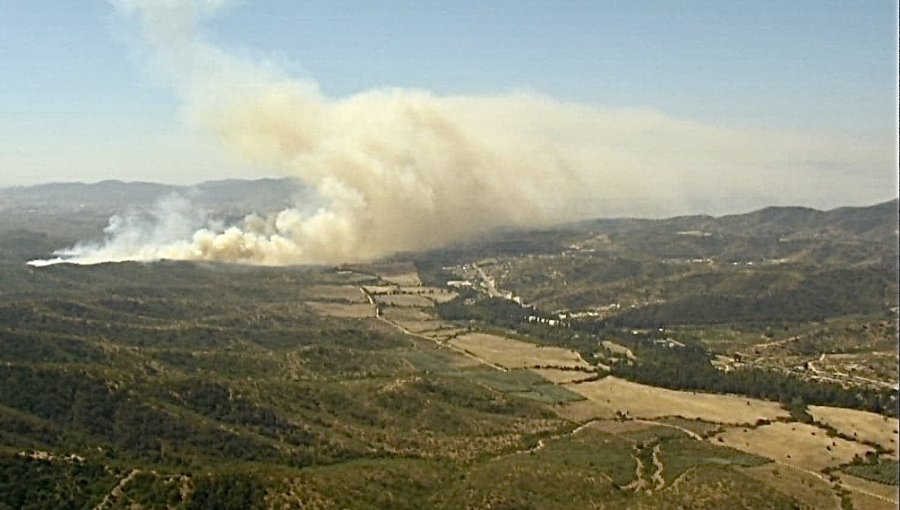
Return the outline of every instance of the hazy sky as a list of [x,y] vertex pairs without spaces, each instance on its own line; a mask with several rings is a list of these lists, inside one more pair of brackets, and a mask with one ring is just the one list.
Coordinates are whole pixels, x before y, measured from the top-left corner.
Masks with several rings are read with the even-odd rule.
[[[204,25],[214,43],[244,56],[273,59],[295,76],[315,78],[326,96],[338,98],[369,89],[388,86],[423,89],[439,94],[499,94],[522,90],[599,107],[647,108],[676,118],[731,128],[762,128],[820,136],[852,136],[895,146],[897,2],[885,0],[847,1],[528,1],[343,1],[255,0],[237,2]],[[118,179],[189,183],[213,178],[277,175],[271,168],[250,168],[229,158],[207,134],[184,126],[178,98],[141,61],[134,33],[106,2],[87,0],[1,0],[0,5],[0,186],[56,181]],[[872,177],[876,173],[894,174],[895,168],[868,168],[863,182],[892,182]],[[871,199],[890,198],[897,190],[872,190]]]

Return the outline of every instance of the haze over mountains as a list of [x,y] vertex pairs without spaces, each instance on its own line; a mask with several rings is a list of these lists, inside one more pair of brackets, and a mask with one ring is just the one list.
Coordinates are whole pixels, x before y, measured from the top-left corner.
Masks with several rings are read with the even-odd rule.
[[160,200],[173,194],[188,198],[198,208],[219,212],[230,211],[243,212],[262,211],[286,206],[302,200],[306,191],[293,179],[273,179],[243,180],[231,179],[208,181],[191,186],[183,186],[146,182],[124,182],[117,180],[107,180],[94,183],[50,183],[41,185],[0,188],[0,210],[4,214],[14,214],[26,212],[39,215],[73,211],[109,214],[122,213],[129,209],[147,209]]
[[[231,222],[240,220],[249,214],[265,215],[288,206],[306,205],[313,212],[319,202],[315,192],[292,179],[277,179],[208,181],[192,186],[180,186],[143,182],[124,182],[111,180],[94,183],[55,183],[24,187],[0,188],[0,225],[28,229],[29,224],[39,220],[42,230],[55,231],[74,243],[80,241],[99,242],[109,217],[135,215],[153,221],[152,216],[161,203],[182,201],[184,207],[209,221]],[[871,251],[884,251],[884,243],[895,236],[898,217],[898,199],[865,207],[839,207],[826,211],[803,207],[768,207],[752,212],[714,217],[702,214],[660,219],[617,218],[588,220],[560,225],[549,230],[552,237],[566,230],[584,231],[595,230],[612,234],[628,232],[635,242],[652,243],[661,238],[671,251],[670,236],[677,234],[684,243],[702,243],[707,251],[719,242],[722,236],[774,237],[783,243],[827,236],[831,238],[873,243]],[[699,256],[688,249],[682,256]],[[467,238],[471,242],[485,236],[477,235]],[[548,228],[535,225],[538,230]]]
[[[59,212],[83,211],[109,214],[120,213],[130,208],[137,209],[151,208],[155,202],[174,194],[188,198],[199,208],[214,211],[240,211],[245,214],[261,213],[298,202],[305,202],[315,205],[316,194],[292,178],[266,178],[257,180],[233,179],[204,181],[195,185],[177,185],[148,182],[125,182],[118,180],[106,180],[92,183],[62,182],[0,188],[0,211],[4,214],[53,214]],[[836,204],[834,208],[826,210],[797,206],[770,206],[752,212],[714,216],[699,211],[695,214],[661,219],[642,219],[640,223],[648,228],[674,228],[685,230],[733,229],[769,225],[776,231],[788,232],[799,226],[808,228],[837,226],[853,230],[867,226],[885,228],[897,217],[897,198],[869,206],[849,207]],[[608,220],[598,219],[572,223],[579,228],[597,227],[612,228],[614,224],[625,224],[625,219]],[[631,222],[629,228],[638,224]]]

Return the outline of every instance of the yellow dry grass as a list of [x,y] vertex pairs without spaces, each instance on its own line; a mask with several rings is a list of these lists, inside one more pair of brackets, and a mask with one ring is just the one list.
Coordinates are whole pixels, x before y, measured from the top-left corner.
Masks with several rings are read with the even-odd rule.
[[629,359],[635,359],[633,352],[628,348],[620,344],[607,340],[601,342],[602,346],[612,353],[615,354],[621,355]]
[[388,275],[380,275],[381,279],[396,285],[405,286],[410,286],[414,287],[421,286],[421,282],[416,272],[409,272],[407,273],[403,273]]
[[[617,411],[626,412],[633,417],[644,418],[655,418],[667,416],[678,416],[689,419],[700,419],[712,422],[730,424],[756,423],[760,419],[772,420],[779,417],[789,417],[788,412],[781,408],[779,404],[756,399],[729,395],[722,395],[672,390],[634,383],[613,377],[606,377],[597,381],[566,385],[567,388],[587,398],[592,404],[597,417],[607,416]],[[579,411],[586,412],[587,408]]]
[[532,369],[531,370],[547,380],[556,384],[570,383],[570,382],[583,380],[594,375],[581,371],[553,369],[545,369]]
[[347,301],[353,303],[364,303],[368,301],[358,287],[347,285],[334,286],[320,285],[310,287],[306,290],[305,294],[309,296],[314,300],[337,301]]
[[900,488],[897,486],[883,484],[840,472],[839,476],[843,486],[849,490],[856,492],[866,492],[871,493],[883,498],[892,500],[895,507],[900,501]]
[[716,436],[712,441],[737,449],[810,470],[819,471],[827,467],[840,465],[851,461],[855,455],[864,456],[871,448],[861,444],[835,437],[829,437],[825,429],[812,425],[794,422],[790,423],[777,422],[753,429],[747,428],[732,428]]
[[898,419],[886,417],[878,414],[862,411],[840,408],[820,406],[809,406],[808,411],[816,420],[831,426],[849,437],[853,437],[861,441],[867,441],[881,446],[892,453],[896,458],[898,451]]
[[875,497],[867,494],[852,490],[850,490],[850,497],[853,509],[868,510],[897,510],[897,504],[895,501],[891,501]]
[[806,472],[775,463],[770,463],[763,465],[740,469],[743,473],[763,483],[784,494],[788,494],[795,498],[801,503],[811,508],[823,509],[828,508],[840,508],[840,501],[829,483],[821,478]]
[[[564,404],[554,407],[553,411],[562,418],[574,422],[579,423],[586,422],[592,419],[610,419],[614,418],[616,414],[616,410],[611,407],[598,405],[598,403],[588,400],[579,400],[581,401],[568,402]],[[568,389],[574,389],[569,386]]]
[[314,311],[317,315],[344,318],[358,318],[375,317],[375,308],[367,303],[361,304],[347,304],[339,303],[317,302],[308,301],[304,303]]
[[588,364],[582,360],[576,352],[566,349],[554,347],[544,347],[531,343],[491,334],[481,333],[469,333],[450,340],[450,343],[467,351],[482,359],[507,368],[522,368],[555,366],[590,368]]
[[363,288],[367,292],[373,295],[384,294],[388,294],[392,292],[397,292],[399,291],[397,286],[389,285],[390,286],[376,285],[364,285]]

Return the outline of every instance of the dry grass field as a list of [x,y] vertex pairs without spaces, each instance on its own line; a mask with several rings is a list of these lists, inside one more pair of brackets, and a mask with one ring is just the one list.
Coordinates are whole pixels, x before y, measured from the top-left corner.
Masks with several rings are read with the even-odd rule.
[[411,272],[386,275],[379,275],[381,279],[390,283],[401,286],[409,286],[416,287],[421,286],[421,282],[416,271]]
[[397,321],[438,322],[433,317],[421,309],[420,308],[406,307],[387,307],[382,310],[382,315],[386,320]]
[[863,456],[874,449],[861,444],[835,437],[829,437],[825,429],[815,426],[796,422],[788,423],[778,422],[756,428],[732,428],[716,436],[713,440],[720,444],[802,468],[816,471],[850,462],[855,455]]
[[398,291],[398,287],[393,285],[365,285],[361,287],[368,293],[373,295],[386,294]]
[[840,500],[837,496],[828,482],[812,474],[775,463],[770,463],[758,466],[742,468],[741,472],[763,483],[784,494],[789,494],[802,503],[816,509],[840,509]]
[[809,406],[808,412],[813,416],[815,420],[829,425],[849,437],[853,437],[861,441],[867,441],[881,446],[892,453],[896,457],[898,453],[898,419],[890,418],[877,414],[863,411],[840,408],[817,406]]
[[531,370],[547,380],[556,384],[563,384],[582,380],[593,375],[581,371],[552,369],[543,369],[531,369]]
[[[892,501],[895,509],[897,504],[900,504],[900,488],[897,486],[883,484],[840,472],[839,476],[844,487],[855,493],[867,492]],[[864,506],[856,506],[856,508],[869,508]],[[870,499],[879,499],[877,498],[867,498]],[[887,503],[883,501],[880,503]]]
[[608,340],[601,341],[602,346],[612,353],[617,355],[621,355],[628,359],[634,360],[635,358],[633,352],[628,348],[622,345]]
[[699,420],[692,420],[675,417],[668,417],[655,420],[655,422],[680,429],[688,430],[700,436],[707,436],[722,430],[723,426],[720,424]]
[[458,294],[451,292],[438,292],[436,293],[426,293],[420,294],[423,296],[434,301],[436,303],[444,303],[450,301],[455,298]]
[[344,301],[352,303],[366,303],[367,299],[357,286],[345,285],[337,285],[333,286],[325,285],[318,285],[308,288],[305,293],[313,300],[318,301]]
[[496,335],[481,333],[470,333],[452,339],[450,343],[492,363],[508,368],[524,368],[553,366],[557,367],[590,368],[589,364],[582,360],[578,354],[571,350],[554,347],[544,347],[534,344]]
[[617,411],[626,412],[632,417],[645,418],[655,418],[667,416],[678,416],[689,419],[700,419],[712,422],[728,424],[752,424],[761,419],[772,420],[790,415],[779,404],[745,397],[678,391],[638,384],[613,377],[606,377],[600,380],[578,384],[567,384],[567,388],[587,398],[592,405],[584,405],[575,411],[581,415],[593,413],[597,417],[614,415]]
[[850,497],[853,509],[868,510],[897,510],[897,502],[889,501],[874,497],[870,495],[850,490]]
[[375,312],[374,307],[367,303],[359,303],[351,304],[308,301],[304,303],[317,315],[333,317],[350,318],[360,318],[375,317]]
[[[554,410],[559,416],[572,422],[581,423],[596,419],[612,419],[616,417],[616,411],[613,407],[599,404],[589,399],[566,403],[555,408]],[[574,392],[576,390],[570,386],[565,386]]]

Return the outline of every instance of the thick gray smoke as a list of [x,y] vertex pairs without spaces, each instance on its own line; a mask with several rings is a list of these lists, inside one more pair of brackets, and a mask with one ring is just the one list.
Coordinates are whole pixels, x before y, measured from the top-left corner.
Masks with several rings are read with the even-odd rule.
[[[824,163],[833,168],[891,166],[891,155],[871,143],[704,125],[645,110],[604,110],[530,94],[483,97],[445,97],[418,90],[375,90],[336,100],[325,97],[312,81],[291,79],[272,65],[256,63],[227,53],[207,42],[197,24],[222,1],[124,0],[113,2],[124,16],[139,22],[153,72],[164,77],[182,99],[188,122],[214,133],[235,155],[256,166],[276,167],[317,190],[327,206],[308,214],[296,208],[248,218],[240,224],[228,226],[207,225],[193,232],[184,232],[186,211],[163,214],[156,224],[111,221],[106,242],[96,246],[79,246],[59,253],[61,260],[77,263],[163,259],[216,260],[269,265],[350,261],[373,258],[398,251],[433,247],[503,225],[543,224],[587,215],[656,215],[684,211],[685,205],[702,204],[712,208],[756,200],[802,202],[814,196],[819,177],[813,170]],[[836,176],[850,184],[854,176],[847,171]]]

